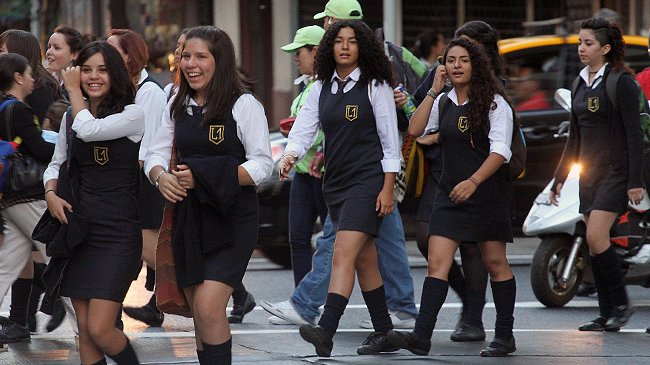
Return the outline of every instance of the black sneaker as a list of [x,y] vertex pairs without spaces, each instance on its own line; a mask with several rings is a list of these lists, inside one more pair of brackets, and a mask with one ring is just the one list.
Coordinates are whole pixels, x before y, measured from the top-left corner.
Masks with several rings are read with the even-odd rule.
[[424,339],[420,338],[413,332],[408,332],[408,333],[391,330],[392,331],[388,331],[387,336],[388,341],[393,345],[400,348],[405,349],[417,355],[428,355],[431,345],[431,341],[428,339]]
[[26,341],[30,341],[30,332],[28,328],[20,325],[16,323],[10,321],[8,324],[4,325],[0,332],[0,344],[12,343]]
[[245,315],[250,312],[256,307],[256,303],[252,294],[248,292],[246,299],[243,303],[233,303],[233,308],[228,317],[229,323],[241,323]]
[[317,356],[322,357],[330,357],[333,346],[332,340],[325,332],[322,327],[308,324],[300,326],[299,331],[302,338],[306,341],[314,345]]
[[373,355],[378,354],[384,352],[392,352],[400,350],[397,346],[395,346],[388,341],[386,333],[376,332],[372,332],[357,350],[358,355]]
[[457,327],[451,335],[450,338],[452,341],[459,342],[484,341],[486,337],[485,333],[484,328],[466,323],[461,319],[458,323]]
[[156,306],[148,304],[141,307],[124,307],[123,310],[128,316],[144,323],[152,327],[160,327],[164,320],[164,313],[160,311]]

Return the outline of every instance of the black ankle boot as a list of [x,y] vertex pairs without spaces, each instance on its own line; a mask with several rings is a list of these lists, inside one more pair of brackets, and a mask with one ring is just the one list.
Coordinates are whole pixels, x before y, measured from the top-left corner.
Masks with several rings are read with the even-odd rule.
[[115,361],[117,365],[139,365],[140,363],[134,350],[130,343],[129,339],[127,337],[127,343],[124,349],[119,352],[118,354],[112,355],[107,354],[108,357]]

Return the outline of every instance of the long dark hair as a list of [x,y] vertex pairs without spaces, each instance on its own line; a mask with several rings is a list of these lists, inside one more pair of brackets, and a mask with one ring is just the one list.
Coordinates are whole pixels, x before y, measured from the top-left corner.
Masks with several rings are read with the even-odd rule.
[[504,75],[503,65],[499,54],[498,43],[499,38],[496,30],[487,23],[479,20],[472,21],[469,21],[456,30],[454,37],[458,38],[462,36],[466,36],[482,45],[486,54],[490,62],[495,75],[500,78]]
[[[214,26],[199,26],[190,29],[186,34],[185,45],[191,38],[197,38],[205,41],[211,54],[215,60],[215,71],[206,88],[206,102],[203,122],[204,126],[209,121],[223,119],[229,115],[234,103],[240,95],[247,91],[244,82],[245,77],[239,72],[233,44],[227,33]],[[185,76],[181,71],[179,89],[171,108],[171,117],[176,120],[185,113],[187,97],[194,97],[196,93],[189,85]]]
[[334,23],[328,30],[321,41],[316,54],[314,62],[314,70],[317,75],[317,79],[325,82],[330,80],[333,75],[336,68],[336,64],[333,49],[335,40],[342,28],[353,28],[359,47],[359,60],[358,62],[361,73],[359,82],[366,83],[374,79],[380,82],[384,82],[390,85],[393,85],[393,73],[391,64],[384,52],[383,47],[370,28],[363,22],[356,20],[342,20]]
[[629,73],[632,71],[624,66],[625,48],[624,40],[622,36],[621,30],[618,25],[613,24],[602,18],[592,18],[586,20],[581,23],[581,29],[588,29],[593,31],[595,37],[599,42],[601,46],[609,44],[611,48],[608,53],[604,55],[605,61],[609,63],[613,69]]
[[102,54],[104,58],[104,62],[110,79],[110,89],[97,108],[97,113],[96,117],[101,118],[117,113],[122,112],[126,106],[133,103],[135,94],[134,85],[130,78],[124,62],[118,51],[112,46],[104,41],[96,41],[90,43],[81,50],[75,63],[75,66],[82,66],[89,58],[98,53]]
[[469,55],[472,68],[472,72],[469,84],[469,102],[468,118],[470,127],[473,131],[477,131],[489,123],[489,113],[491,109],[495,108],[494,99],[495,93],[505,97],[502,83],[498,81],[494,73],[490,67],[490,63],[483,47],[475,41],[462,37],[450,41],[444,55],[443,65],[446,65],[446,61],[449,50],[456,46],[466,49]]
[[89,41],[78,31],[74,28],[66,25],[59,25],[54,29],[53,33],[59,33],[63,35],[71,53],[80,52]]
[[61,91],[58,83],[55,78],[46,71],[42,64],[42,51],[38,39],[32,34],[23,30],[11,29],[0,34],[0,47],[5,46],[9,52],[19,54],[27,58],[33,71],[33,76],[35,81],[34,88],[43,86],[51,90],[52,95],[57,99],[61,97]]
[[0,92],[6,94],[11,88],[15,82],[14,75],[16,73],[23,74],[29,65],[29,61],[21,55],[13,53],[0,54]]

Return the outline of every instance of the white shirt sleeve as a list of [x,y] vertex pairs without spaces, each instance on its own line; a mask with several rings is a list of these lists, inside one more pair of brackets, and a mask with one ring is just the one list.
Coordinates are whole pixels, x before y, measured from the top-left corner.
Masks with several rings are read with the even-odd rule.
[[380,83],[378,86],[374,79],[371,83],[371,103],[375,117],[376,126],[383,152],[382,167],[384,172],[399,172],[400,168],[400,148],[399,133],[397,127],[397,118],[395,106],[393,89],[387,83]]
[[67,113],[64,113],[60,126],[59,132],[57,138],[53,155],[51,161],[48,166],[44,172],[43,177],[43,181],[44,185],[50,180],[54,179],[58,179],[60,167],[67,159],[67,144],[66,135]]
[[505,163],[509,162],[512,154],[510,147],[511,147],[513,128],[513,120],[512,109],[501,95],[495,95],[494,101],[497,105],[496,109],[491,109],[489,114],[490,128],[488,137],[490,141],[490,153],[496,153],[500,155],[505,159]]
[[174,137],[174,122],[171,118],[170,113],[171,106],[176,96],[172,96],[166,106],[162,114],[161,123],[156,132],[147,151],[145,158],[144,170],[148,178],[152,168],[156,166],[162,166],[167,172],[169,169],[169,162],[170,160]]
[[139,152],[139,160],[144,160],[149,147],[161,122],[162,115],[166,105],[166,97],[164,91],[156,84],[152,82],[145,82],[137,92],[135,98],[135,104],[139,105],[145,112],[145,120],[144,135],[143,135]]
[[317,137],[318,131],[320,127],[319,112],[319,100],[323,85],[321,80],[317,80],[311,89],[303,106],[300,110],[292,127],[288,137],[288,142],[285,151],[287,152],[291,151],[297,153],[298,159],[302,158],[309,149],[314,143]]
[[144,130],[144,112],[140,106],[134,104],[130,104],[121,112],[110,115],[104,118],[95,118],[88,109],[84,109],[77,114],[72,125],[72,129],[77,133],[77,137],[86,142],[114,140],[123,137],[127,137],[132,141],[137,143],[141,140]]
[[430,134],[438,131],[439,127],[439,107],[440,97],[445,94],[441,92],[441,94],[437,96],[433,103],[432,108],[430,112],[427,124],[424,131],[424,135]]
[[252,94],[242,94],[235,103],[232,110],[233,117],[237,124],[237,130],[238,136],[244,147],[246,155],[247,161],[241,165],[249,174],[257,186],[272,175],[274,163],[272,159],[267,120],[263,106]]

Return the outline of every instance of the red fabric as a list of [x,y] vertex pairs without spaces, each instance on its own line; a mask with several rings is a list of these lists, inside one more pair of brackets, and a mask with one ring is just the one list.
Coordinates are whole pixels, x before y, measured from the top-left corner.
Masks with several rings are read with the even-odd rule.
[[648,67],[638,74],[636,76],[637,81],[638,81],[642,88],[646,96],[646,98],[650,98],[650,67]]
[[530,110],[547,109],[551,108],[551,107],[544,92],[542,91],[537,91],[528,99],[518,104],[518,105],[515,109],[518,111]]

